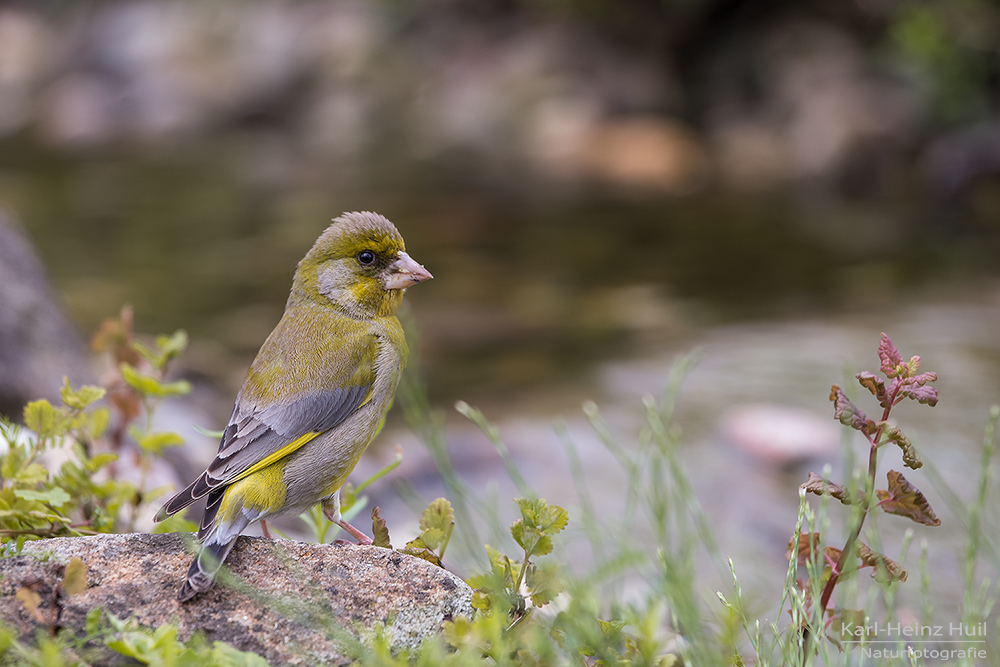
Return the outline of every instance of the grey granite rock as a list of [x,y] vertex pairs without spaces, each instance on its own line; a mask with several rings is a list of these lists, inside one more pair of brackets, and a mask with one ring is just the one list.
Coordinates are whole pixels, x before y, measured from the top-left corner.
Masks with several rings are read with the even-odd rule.
[[[377,547],[353,545],[321,545],[241,536],[227,562],[232,574],[229,581],[187,603],[178,603],[174,596],[191,559],[180,535],[125,534],[53,539],[27,543],[21,555],[0,560],[0,619],[30,642],[40,624],[14,595],[25,585],[33,585],[42,597],[41,615],[61,628],[82,629],[87,612],[98,606],[121,618],[135,617],[140,624],[154,628],[169,621],[177,625],[181,639],[200,631],[211,641],[218,640],[265,657],[272,664],[347,664],[358,639],[362,645],[382,625],[394,649],[417,646],[423,639],[439,633],[443,621],[459,615],[472,616],[471,590],[460,578],[425,561]],[[87,565],[87,589],[72,596],[61,595],[52,608],[52,590],[61,582],[65,563],[77,556]],[[109,664],[114,656],[106,656],[100,664]]]

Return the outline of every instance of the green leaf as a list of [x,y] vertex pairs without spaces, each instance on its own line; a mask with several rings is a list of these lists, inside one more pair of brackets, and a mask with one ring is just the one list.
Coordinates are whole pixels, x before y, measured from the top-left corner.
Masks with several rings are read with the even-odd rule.
[[144,434],[134,427],[129,427],[129,434],[134,438],[142,450],[158,455],[162,455],[164,449],[171,447],[182,445],[184,441],[180,435],[172,432],[164,432],[148,434]]
[[88,473],[93,473],[110,464],[118,460],[118,454],[109,452],[103,452],[94,455],[93,457],[85,461],[84,462],[84,466]]
[[[474,642],[474,627],[472,622],[467,618],[463,616],[456,616],[453,620],[444,622],[442,630],[445,640],[452,647],[457,648]],[[473,599],[473,606],[475,607],[476,601],[475,596]],[[488,600],[483,610],[488,609]],[[473,638],[470,643],[469,638]]]
[[467,579],[467,583],[474,589],[483,589],[489,592],[501,591],[507,586],[513,586],[514,577],[520,571],[520,564],[512,561],[498,550],[487,544],[485,547],[490,564],[490,572],[473,576]]
[[147,375],[142,374],[130,364],[124,362],[118,365],[123,379],[127,384],[143,395],[154,395],[159,389],[160,382]]
[[145,397],[162,398],[190,393],[191,387],[189,382],[185,380],[166,383],[162,382],[151,376],[143,374],[130,365],[123,362],[119,367],[124,381]]
[[419,558],[430,562],[439,567],[444,567],[440,559],[435,553],[428,549],[421,549],[409,547],[405,547],[402,549],[398,550],[399,552]]
[[435,550],[445,542],[446,534],[442,531],[435,528],[430,528],[422,531],[420,538],[427,548]]
[[33,616],[40,622],[44,622],[44,618],[42,618],[39,612],[39,606],[42,602],[41,597],[37,592],[25,587],[16,590],[16,599],[20,600],[29,614]]
[[139,341],[132,341],[132,349],[139,353],[144,358],[153,366],[157,368],[159,367],[157,364],[158,356],[157,352],[153,351],[143,343]]
[[529,556],[540,555],[546,555],[551,552],[553,547],[551,538],[544,534],[536,526],[526,524],[523,520],[519,519],[513,523],[510,529],[513,538],[525,551]]
[[16,479],[19,483],[31,485],[47,481],[49,477],[49,472],[44,466],[38,463],[32,463],[16,473]]
[[220,641],[216,641],[211,652],[211,665],[219,667],[269,667],[269,663],[261,656],[251,652],[243,652]]
[[419,524],[422,531],[418,539],[422,547],[432,550],[440,549],[439,557],[443,556],[454,527],[454,513],[449,501],[443,498],[437,498],[423,512]]
[[[553,535],[563,530],[568,522],[568,513],[560,506],[548,504],[544,499],[538,498],[533,499],[519,498],[515,500],[519,506],[525,526],[524,530],[532,529],[546,535]],[[512,533],[514,529],[512,525]]]
[[61,398],[64,404],[68,407],[77,410],[82,410],[104,397],[106,393],[105,389],[97,386],[85,385],[76,390],[72,389],[68,377],[63,376],[64,385],[61,391]]
[[57,424],[59,416],[56,410],[49,401],[43,399],[29,402],[25,407],[23,413],[25,425],[37,434],[40,440],[55,434]]
[[170,336],[161,335],[157,337],[156,343],[161,353],[169,359],[177,357],[186,347],[188,343],[188,336],[185,330],[179,329]]
[[449,532],[454,523],[455,517],[452,507],[449,501],[444,498],[438,498],[431,503],[424,511],[420,520],[419,525],[422,531],[438,530],[442,535]]
[[525,582],[530,593],[530,598],[534,606],[539,607],[549,603],[564,590],[564,583],[559,566],[549,564],[537,565],[531,563],[525,573]]
[[471,603],[474,609],[485,612],[489,611],[491,606],[489,594],[481,590],[476,589],[473,594]]
[[96,607],[86,614],[85,631],[88,636],[94,636],[100,631],[100,623],[102,615],[102,610],[100,607]]
[[110,418],[110,411],[106,408],[102,407],[94,410],[87,415],[87,421],[86,434],[91,440],[95,440],[103,435],[107,428]]
[[169,337],[162,335],[156,338],[156,351],[150,349],[139,341],[132,342],[132,348],[147,360],[156,370],[162,370],[170,361],[178,356],[187,346],[188,338],[184,330],[179,330]]
[[419,536],[406,543],[403,549],[412,549],[417,550],[428,549],[427,545],[420,536]]
[[110,640],[106,642],[106,646],[116,652],[124,656],[138,659],[138,656],[132,647],[130,643],[127,643],[123,640]]
[[17,635],[6,626],[0,626],[0,655],[3,655],[18,639]]
[[71,596],[86,590],[87,586],[87,565],[78,557],[73,557],[66,566],[62,584],[63,589],[66,594]]
[[341,508],[342,513],[346,514],[357,502],[358,496],[352,484],[348,482],[343,485],[340,490]]
[[[529,550],[529,546],[526,542],[525,532],[525,528],[523,519],[518,519],[511,525],[510,530],[512,536],[515,541],[522,549]],[[529,540],[533,538],[534,533],[528,536]]]
[[57,487],[44,491],[40,491],[25,489],[14,489],[15,496],[27,500],[44,502],[55,507],[62,507],[71,500],[71,496],[62,488]]

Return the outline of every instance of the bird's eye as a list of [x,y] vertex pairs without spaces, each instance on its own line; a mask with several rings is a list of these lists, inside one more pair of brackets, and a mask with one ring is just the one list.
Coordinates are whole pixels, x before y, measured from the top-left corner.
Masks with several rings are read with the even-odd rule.
[[372,264],[375,260],[375,255],[372,251],[368,250],[364,250],[358,253],[357,258],[358,262],[363,265],[368,265]]

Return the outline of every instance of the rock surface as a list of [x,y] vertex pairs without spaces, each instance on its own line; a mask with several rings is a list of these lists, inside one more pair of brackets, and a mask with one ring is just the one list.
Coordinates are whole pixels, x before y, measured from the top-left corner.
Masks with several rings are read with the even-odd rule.
[[[442,622],[456,615],[472,616],[471,590],[460,578],[425,561],[382,548],[354,545],[321,545],[241,536],[226,563],[234,576],[229,586],[222,584],[184,605],[174,598],[191,558],[180,535],[125,534],[42,540],[27,543],[21,555],[0,560],[0,619],[28,641],[34,637],[38,623],[15,595],[20,588],[31,584],[42,596],[41,615],[55,618],[57,626],[81,629],[88,611],[98,606],[121,618],[135,617],[141,624],[154,628],[169,621],[176,624],[184,640],[200,630],[209,641],[223,641],[241,650],[255,652],[274,664],[346,664],[351,662],[345,643],[336,641],[344,630],[363,641],[383,624],[393,649],[411,647],[440,632]],[[87,589],[72,596],[60,596],[55,611],[49,607],[53,587],[61,583],[65,563],[77,556],[87,565]]]

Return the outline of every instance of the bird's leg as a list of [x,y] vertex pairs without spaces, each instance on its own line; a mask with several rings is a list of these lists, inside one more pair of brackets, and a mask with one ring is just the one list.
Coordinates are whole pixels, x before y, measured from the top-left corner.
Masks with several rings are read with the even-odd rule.
[[372,539],[343,519],[340,509],[340,505],[339,490],[332,496],[323,500],[321,504],[325,515],[330,521],[338,525],[346,532],[356,539],[359,544],[368,545],[373,544]]
[[273,538],[267,526],[267,521],[263,519],[259,521],[263,536],[268,539],[273,539]]

